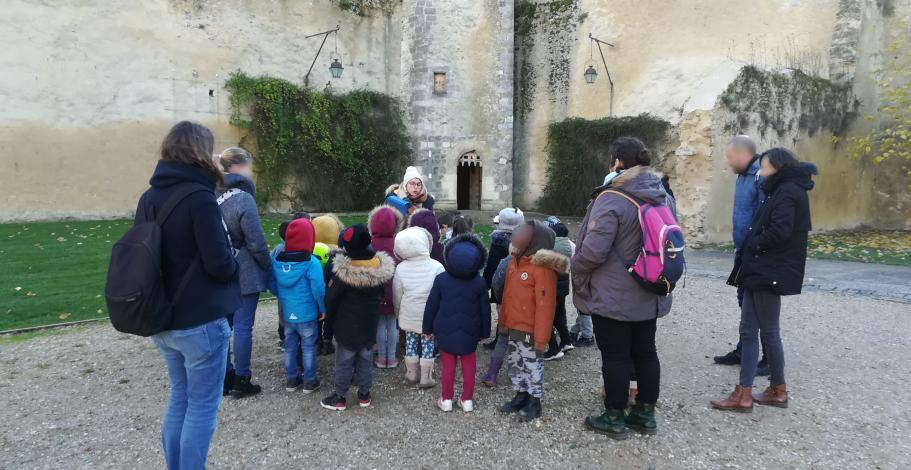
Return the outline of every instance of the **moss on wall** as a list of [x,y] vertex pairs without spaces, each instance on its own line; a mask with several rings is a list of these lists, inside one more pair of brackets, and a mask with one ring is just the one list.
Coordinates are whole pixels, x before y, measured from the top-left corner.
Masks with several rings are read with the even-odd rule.
[[812,138],[822,127],[838,134],[842,133],[854,119],[859,103],[853,94],[851,84],[837,84],[822,78],[810,76],[798,70],[793,70],[787,73],[761,70],[751,65],[743,68],[738,76],[720,96],[720,105],[732,113],[733,118],[725,125],[725,130],[733,133],[738,129],[745,129],[755,125],[764,138],[770,132],[776,133],[777,137],[796,136],[803,130]]
[[368,16],[375,12],[392,13],[402,0],[337,0],[337,4],[340,9],[351,12],[360,16]]
[[542,211],[564,215],[583,215],[589,200],[588,190],[599,186],[603,180],[608,154],[608,145],[619,136],[634,136],[643,140],[649,148],[654,149],[661,147],[671,126],[669,122],[646,114],[637,116],[613,117],[591,120],[580,118],[570,118],[550,125],[548,131],[548,157],[547,180],[542,197],[537,203]]

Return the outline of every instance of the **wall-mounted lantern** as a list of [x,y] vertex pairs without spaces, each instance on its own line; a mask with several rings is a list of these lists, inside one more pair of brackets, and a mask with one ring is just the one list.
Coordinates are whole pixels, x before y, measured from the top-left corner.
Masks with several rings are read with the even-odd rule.
[[[335,29],[330,30],[305,36],[305,39],[319,36],[323,36],[323,39],[319,48],[314,58],[308,71],[304,77],[304,85],[309,87],[309,77],[327,39],[330,34],[335,34],[336,43],[335,46],[335,56],[338,57],[337,48],[337,33],[340,28],[337,24]],[[337,58],[333,60],[329,68],[332,78],[340,78],[344,68]]]
[[340,78],[344,69],[338,58],[334,59],[329,68],[332,78]]
[[[602,61],[610,86],[610,93],[609,116],[613,116],[614,85],[606,63],[601,44],[604,44],[611,47],[615,47],[614,45],[596,38],[591,33],[589,34],[590,42],[590,62],[593,54],[593,49],[592,44],[597,44]],[[589,65],[584,74],[585,79],[587,84],[593,84],[595,81],[598,75],[593,65]]]
[[585,72],[584,75],[586,83],[590,84],[594,83],[597,77],[597,73],[593,66],[594,65],[589,65],[589,66]]

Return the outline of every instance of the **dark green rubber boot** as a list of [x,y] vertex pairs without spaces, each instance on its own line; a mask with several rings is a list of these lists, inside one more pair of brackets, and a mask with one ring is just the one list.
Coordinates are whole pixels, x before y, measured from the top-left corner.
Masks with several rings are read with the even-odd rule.
[[599,416],[588,416],[585,420],[585,426],[594,431],[608,436],[616,440],[623,440],[628,438],[630,434],[625,422],[625,414],[624,410],[608,410]]
[[652,435],[657,434],[657,425],[655,417],[655,404],[636,403],[631,409],[625,420],[627,427],[641,434]]

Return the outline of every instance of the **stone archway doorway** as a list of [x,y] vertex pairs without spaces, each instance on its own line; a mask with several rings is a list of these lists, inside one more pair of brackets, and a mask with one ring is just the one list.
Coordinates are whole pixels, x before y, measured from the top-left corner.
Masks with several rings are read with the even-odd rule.
[[460,210],[481,210],[482,163],[480,157],[474,149],[461,155],[458,161],[457,176],[457,208]]

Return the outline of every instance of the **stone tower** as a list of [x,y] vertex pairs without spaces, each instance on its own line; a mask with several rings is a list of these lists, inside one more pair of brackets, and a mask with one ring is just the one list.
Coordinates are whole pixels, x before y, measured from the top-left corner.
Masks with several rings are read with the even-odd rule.
[[435,197],[439,208],[479,209],[494,210],[510,204],[512,199],[513,111],[513,0],[404,0],[400,8],[403,24],[401,58],[401,94],[412,134],[415,162],[424,176],[429,190]]

